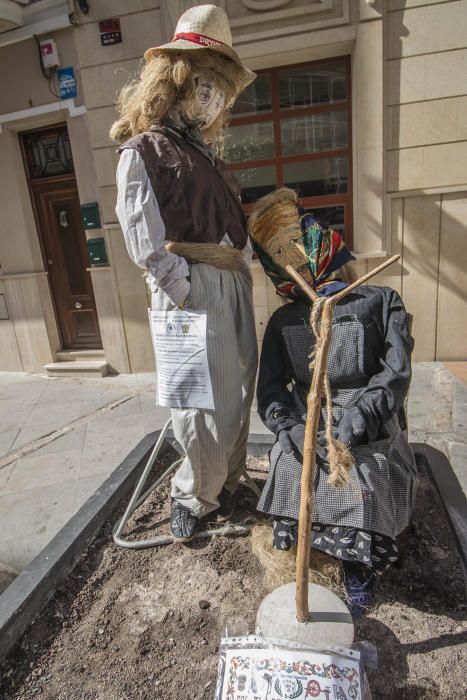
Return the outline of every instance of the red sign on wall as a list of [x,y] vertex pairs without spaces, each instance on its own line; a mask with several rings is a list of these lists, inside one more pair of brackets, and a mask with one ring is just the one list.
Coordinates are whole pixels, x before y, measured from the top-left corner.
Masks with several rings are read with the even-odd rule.
[[110,19],[103,20],[99,22],[99,29],[101,44],[105,46],[117,44],[122,42],[122,38],[119,18],[108,18]]

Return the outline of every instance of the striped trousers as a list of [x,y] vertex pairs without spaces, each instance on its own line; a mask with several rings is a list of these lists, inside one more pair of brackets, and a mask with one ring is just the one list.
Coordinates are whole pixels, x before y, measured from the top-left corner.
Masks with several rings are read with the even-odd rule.
[[[191,287],[187,305],[192,310],[207,311],[207,354],[215,409],[172,409],[173,431],[186,456],[172,480],[172,497],[186,506],[199,518],[219,507],[218,496],[223,487],[233,493],[237,487],[240,476],[245,467],[251,405],[253,400],[257,361],[257,346],[252,298],[252,281],[250,272],[246,266],[239,271],[221,270],[205,263],[191,264]],[[152,309],[157,310],[172,310],[174,306],[166,294],[159,288],[152,296]]]

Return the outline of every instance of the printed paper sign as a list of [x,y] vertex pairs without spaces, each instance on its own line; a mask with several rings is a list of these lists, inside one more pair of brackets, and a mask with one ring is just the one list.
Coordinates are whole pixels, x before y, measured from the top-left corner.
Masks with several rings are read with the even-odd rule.
[[206,336],[207,314],[203,311],[194,312],[189,310],[159,311],[149,310],[149,314],[152,338],[156,357],[157,381],[157,403],[162,406],[173,408],[193,408],[214,409],[214,403],[206,349]]
[[219,700],[282,700],[286,699],[309,700],[316,698],[320,700],[361,700],[362,694],[359,660],[335,654],[326,654],[303,650],[292,651],[273,649],[240,649],[226,650],[221,696],[217,696]]

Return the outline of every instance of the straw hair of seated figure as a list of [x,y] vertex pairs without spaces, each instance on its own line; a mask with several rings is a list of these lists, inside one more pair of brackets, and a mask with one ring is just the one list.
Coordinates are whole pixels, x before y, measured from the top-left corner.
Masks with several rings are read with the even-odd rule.
[[300,227],[298,215],[298,197],[297,193],[289,188],[280,188],[258,200],[252,207],[248,220],[248,229],[252,239],[262,247],[267,249],[267,241],[277,233],[291,227],[296,228],[300,232]]
[[[264,585],[268,593],[282,585],[296,580],[296,559],[297,547],[293,546],[289,551],[274,549],[272,545],[272,527],[267,524],[258,524],[251,529],[251,542],[252,550],[262,565],[265,571]],[[309,581],[327,587],[337,594],[342,596],[343,590],[342,569],[340,563],[335,559],[317,550],[312,548],[310,554]]]

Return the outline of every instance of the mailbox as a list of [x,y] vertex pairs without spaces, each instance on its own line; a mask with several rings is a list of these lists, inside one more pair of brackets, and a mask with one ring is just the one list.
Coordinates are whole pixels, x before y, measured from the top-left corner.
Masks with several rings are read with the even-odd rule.
[[101,228],[101,224],[98,206],[97,201],[92,203],[82,204],[80,207],[81,218],[83,227],[85,229],[92,229]]
[[86,241],[89,262],[91,266],[107,265],[108,261],[105,247],[105,243],[104,238],[93,238]]

